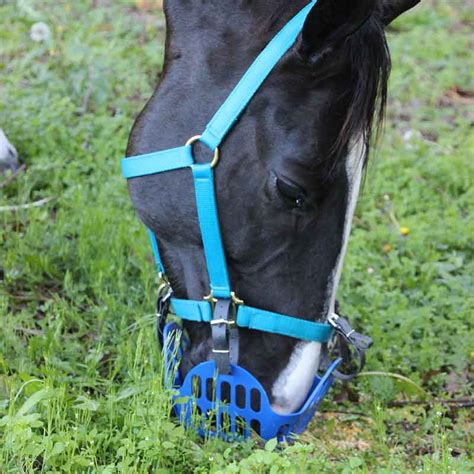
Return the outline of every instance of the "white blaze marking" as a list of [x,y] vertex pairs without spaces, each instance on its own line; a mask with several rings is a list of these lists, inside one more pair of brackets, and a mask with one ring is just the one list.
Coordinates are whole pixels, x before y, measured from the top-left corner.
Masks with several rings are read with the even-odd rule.
[[[290,413],[297,410],[305,400],[314,378],[319,367],[321,347],[321,343],[311,342],[300,342],[295,347],[286,368],[280,373],[272,388],[274,400],[272,407],[276,413]],[[348,195],[349,195],[345,218],[342,246],[329,282],[327,296],[327,311],[326,318],[334,312],[337,288],[340,278],[344,256],[347,248],[353,216],[356,205],[360,187],[363,165],[364,142],[360,139],[352,148],[345,165],[349,184]]]
[[274,402],[271,408],[277,413],[291,413],[298,409],[304,401],[307,395],[319,366],[319,362],[321,349],[321,344],[314,342],[300,342],[295,347],[286,368],[279,375],[272,388],[272,393],[274,397]]
[[332,274],[328,288],[328,293],[329,303],[327,309],[326,319],[334,313],[336,297],[337,287],[339,283],[344,258],[348,244],[353,217],[359,193],[363,167],[363,158],[365,147],[363,140],[359,139],[352,148],[351,152],[347,158],[345,166],[347,175],[349,182],[349,190],[348,188],[349,199],[345,219],[342,247]]

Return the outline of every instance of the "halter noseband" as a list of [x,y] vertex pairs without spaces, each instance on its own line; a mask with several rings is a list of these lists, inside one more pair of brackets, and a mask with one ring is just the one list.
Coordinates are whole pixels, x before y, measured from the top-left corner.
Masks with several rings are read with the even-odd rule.
[[[282,438],[293,432],[301,432],[306,426],[332,382],[334,372],[341,359],[335,359],[321,379],[317,376],[306,402],[296,414],[280,415],[273,412],[263,387],[249,372],[238,366],[238,328],[247,328],[292,337],[300,340],[327,343],[336,331],[342,333],[346,341],[356,346],[362,353],[370,344],[370,339],[354,332],[346,320],[335,315],[326,323],[308,321],[297,317],[248,306],[232,292],[219,224],[214,186],[214,168],[218,163],[220,155],[219,146],[259,88],[281,58],[294,43],[305,22],[307,16],[318,0],[313,0],[288,22],[260,54],[210,121],[201,135],[192,136],[184,146],[122,159],[122,174],[128,179],[186,168],[191,170],[193,176],[197,211],[210,285],[210,293],[203,300],[173,299],[170,285],[166,283],[160,287],[157,309],[160,332],[163,336],[166,368],[170,371],[175,370],[176,376],[171,383],[183,395],[191,396],[204,417],[210,408],[225,412],[230,418],[230,432],[244,436],[249,434],[252,421],[259,424],[258,434],[267,439],[276,436]],[[184,381],[180,377],[178,367],[183,348],[177,341],[176,335],[180,328],[174,323],[165,324],[170,302],[176,316],[185,320],[211,324],[214,361],[204,362],[193,368]],[[204,143],[214,154],[211,163],[199,164],[194,161],[192,145],[198,141]],[[178,401],[175,406],[175,412],[186,425],[193,425],[191,401]],[[155,234],[148,228],[150,239],[160,277],[164,276],[165,270],[161,259]],[[217,378],[216,392],[212,401],[201,395],[206,390],[205,383],[215,374]],[[247,403],[243,408],[237,405],[235,399],[238,385],[248,390]],[[219,406],[221,395],[220,386],[226,382],[231,388],[231,395],[226,406]],[[260,394],[260,408],[258,412],[249,408],[252,389]],[[197,429],[202,433],[221,434],[222,422],[218,422],[210,429],[204,429],[201,423]],[[201,396],[197,396],[192,390],[191,381],[195,376],[199,379]],[[237,419],[245,420],[244,429],[239,432],[237,428]]]

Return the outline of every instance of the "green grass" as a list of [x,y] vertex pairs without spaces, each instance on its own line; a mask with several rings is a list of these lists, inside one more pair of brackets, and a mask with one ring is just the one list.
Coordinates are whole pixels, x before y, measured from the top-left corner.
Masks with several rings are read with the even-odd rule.
[[[25,0],[0,4],[0,121],[26,163],[28,169],[7,184],[0,178],[0,206],[13,206],[52,197],[47,205],[0,214],[0,472],[245,472],[255,473],[330,472],[472,472],[472,413],[456,404],[441,401],[472,398],[474,349],[473,316],[473,212],[474,140],[469,128],[472,121],[472,63],[468,19],[472,14],[467,1],[429,2],[394,25],[389,34],[394,63],[386,134],[372,161],[357,212],[339,295],[343,308],[376,341],[368,356],[368,371],[400,374],[419,386],[385,375],[364,375],[347,387],[337,384],[312,425],[297,444],[277,449],[271,441],[265,447],[254,442],[232,446],[216,441],[203,442],[174,425],[169,416],[169,394],[160,387],[160,359],[154,336],[153,302],[157,283],[144,229],[135,216],[118,166],[133,119],[151,92],[162,61],[162,35],[155,27],[162,19],[158,11],[135,10],[130,2],[111,2],[113,6],[93,8],[90,1],[64,2]],[[51,40],[37,44],[29,38],[30,26],[44,20],[52,30]],[[409,234],[402,237],[399,227],[408,227]]]

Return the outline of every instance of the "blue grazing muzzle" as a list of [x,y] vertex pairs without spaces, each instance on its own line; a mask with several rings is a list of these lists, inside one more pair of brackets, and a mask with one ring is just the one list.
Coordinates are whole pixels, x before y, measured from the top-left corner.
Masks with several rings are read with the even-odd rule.
[[264,388],[254,376],[242,367],[231,363],[230,374],[219,374],[214,361],[203,362],[192,369],[183,380],[179,372],[179,362],[186,344],[177,347],[177,341],[181,336],[181,327],[175,323],[168,323],[164,330],[164,337],[167,342],[164,351],[165,380],[168,387],[175,390],[173,397],[175,414],[185,427],[195,427],[201,436],[218,436],[229,441],[247,438],[252,432],[266,440],[277,437],[278,441],[289,440],[293,434],[299,434],[304,431],[333,382],[332,374],[340,362],[340,357],[333,362],[322,377],[315,377],[307,398],[296,412],[289,414],[281,414],[274,412]]
[[[214,185],[214,171],[219,159],[219,146],[249,102],[280,59],[294,43],[307,17],[317,0],[313,0],[287,23],[260,54],[210,121],[202,134],[190,138],[185,146],[122,159],[122,174],[127,179],[179,169],[190,169],[193,177],[197,211],[210,285],[210,293],[201,300],[173,299],[169,282],[160,288],[158,302],[159,330],[163,340],[167,384],[179,392],[174,398],[176,415],[186,427],[194,426],[201,435],[218,435],[227,439],[246,438],[252,430],[266,440],[277,436],[280,440],[292,433],[300,433],[305,429],[331,384],[340,360],[334,360],[321,378],[316,376],[307,399],[296,413],[283,415],[275,413],[271,408],[268,396],[262,386],[254,376],[238,365],[238,332],[240,327],[288,336],[301,340],[325,343],[331,340],[335,329],[349,343],[355,345],[360,355],[370,343],[370,339],[355,332],[345,320],[337,315],[331,315],[328,323],[308,321],[293,315],[286,315],[248,306],[231,290],[218,216]],[[185,346],[176,339],[182,331],[175,323],[165,324],[170,302],[177,317],[185,320],[210,324],[212,330],[213,360],[196,365],[182,381],[179,371],[180,360]],[[192,144],[200,140],[214,152],[212,163],[198,164],[194,161]],[[155,234],[148,230],[160,278],[164,277],[165,269],[161,259]]]

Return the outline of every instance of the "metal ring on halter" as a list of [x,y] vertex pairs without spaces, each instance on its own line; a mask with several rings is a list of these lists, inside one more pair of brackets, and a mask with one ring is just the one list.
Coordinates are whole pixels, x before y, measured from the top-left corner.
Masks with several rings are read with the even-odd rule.
[[[214,155],[212,160],[210,164],[211,168],[215,168],[218,162],[220,154],[219,148],[217,146],[214,150]],[[185,142],[185,146],[191,146],[201,138],[201,135],[196,135],[187,140],[186,144]]]

